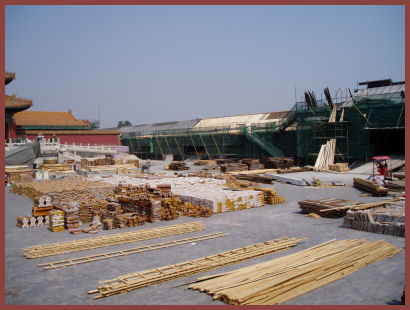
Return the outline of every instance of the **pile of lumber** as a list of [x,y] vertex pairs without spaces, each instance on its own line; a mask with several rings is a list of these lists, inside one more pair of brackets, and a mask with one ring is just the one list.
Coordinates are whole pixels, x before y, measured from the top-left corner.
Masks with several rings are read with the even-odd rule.
[[255,189],[253,190],[261,191],[264,195],[264,203],[272,205],[284,203],[286,199],[277,194],[273,187],[269,188],[253,187],[252,187],[249,189]]
[[353,178],[353,185],[357,187],[373,194],[377,196],[385,196],[389,193],[387,188],[372,181],[363,179],[361,178]]
[[293,166],[294,166],[294,160],[290,158],[282,157],[269,157],[264,160],[264,167],[268,169],[273,169],[271,168],[277,169],[275,168],[284,169],[289,168]]
[[328,167],[329,170],[340,172],[345,172],[349,171],[348,163],[338,163],[334,164],[329,164]]
[[234,171],[241,171],[248,170],[248,165],[240,163],[230,163],[222,165],[220,171],[224,173]]
[[217,299],[229,304],[238,305],[271,305],[280,304],[327,284],[349,275],[370,264],[393,256],[401,252],[401,249],[382,240],[370,242],[365,240],[349,239],[338,241],[332,240],[296,253],[232,271],[200,278],[195,283],[190,285],[190,289],[203,291]]
[[214,160],[198,160],[194,162],[194,165],[201,166],[210,166],[217,165],[217,162]]
[[405,235],[405,209],[404,205],[393,205],[386,207],[378,207],[366,210],[348,210],[344,219],[344,227],[364,231],[382,234],[404,237]]
[[[48,244],[44,244],[25,248],[22,253],[25,257],[30,259],[63,254],[69,252],[75,252],[110,246],[151,239],[162,237],[175,235],[204,230],[205,226],[202,222],[199,221],[195,222],[191,222],[177,225],[165,226],[157,228],[133,231],[129,232],[98,237],[81,239],[77,240]],[[63,211],[55,211],[60,212],[63,217]],[[62,222],[64,229],[64,218]]]
[[241,163],[246,164],[248,168],[248,170],[254,170],[263,169],[264,167],[265,166],[261,164],[259,159],[246,158],[241,160]]
[[397,202],[400,198],[393,198],[393,199],[370,203],[363,203],[352,201],[340,199],[332,198],[316,200],[306,200],[298,202],[302,213],[314,213],[318,214],[323,217],[330,217],[334,218],[344,216],[348,210],[355,210],[353,211],[364,210],[374,208],[390,204]]
[[274,177],[260,175],[258,174],[238,174],[240,175],[236,175],[235,178],[241,180],[245,180],[258,183],[272,184],[273,178]]
[[13,182],[26,182],[33,181],[34,179],[34,170],[25,165],[18,165],[16,166],[6,166],[5,169],[5,184],[9,184]]
[[[320,216],[333,218],[342,217],[346,212],[350,208],[360,203],[354,201],[334,198],[325,198],[327,199],[313,200],[308,199],[298,202],[302,213],[307,213],[305,214],[314,213],[319,214]],[[326,212],[322,211],[326,210]]]
[[73,258],[40,264],[36,265],[44,269],[45,270],[61,268],[87,263],[108,259],[129,255],[171,247],[207,240],[223,237],[229,235],[219,232],[209,234],[186,238],[181,239],[142,246],[103,253],[90,255],[86,256]]
[[186,165],[186,163],[182,161],[172,161],[168,166],[169,170],[179,171],[183,170],[187,170],[191,169]]
[[254,258],[287,249],[296,245],[303,239],[291,238],[281,238],[260,243],[249,246],[228,251],[176,264],[156,268],[129,274],[123,275],[115,279],[102,281],[96,290],[88,291],[89,294],[100,293],[94,298],[96,299],[110,296],[159,283],[221,267],[229,265],[249,259]]
[[96,199],[104,199],[113,193],[115,186],[107,183],[90,181],[79,178],[72,178],[74,179],[50,180],[44,180],[41,182],[17,182],[12,188],[12,192],[22,195],[25,195],[33,199],[43,196],[50,196],[53,201],[66,201]]
[[49,229],[53,232],[63,231],[65,230],[64,223],[65,225],[64,216],[64,212],[60,210],[56,210],[54,211],[50,211],[49,214]]
[[38,217],[32,216],[23,216],[25,217],[18,216],[16,226],[20,227],[21,228],[25,228],[34,227],[38,226],[49,225],[49,216],[47,215],[45,216],[36,216]]
[[334,163],[334,159],[336,147],[336,139],[331,139],[327,141],[327,143],[322,145],[315,163],[314,167],[318,170],[325,170],[329,169],[329,165],[333,165]]

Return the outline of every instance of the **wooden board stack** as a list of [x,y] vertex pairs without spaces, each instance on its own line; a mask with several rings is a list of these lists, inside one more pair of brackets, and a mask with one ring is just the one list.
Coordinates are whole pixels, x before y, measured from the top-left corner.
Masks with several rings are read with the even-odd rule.
[[96,299],[122,293],[143,287],[163,282],[213,269],[269,254],[287,249],[296,245],[304,239],[292,238],[281,238],[260,243],[241,248],[236,249],[180,263],[142,271],[121,276],[115,279],[101,282],[97,289],[87,293],[91,294],[100,293],[94,298]]
[[220,171],[224,173],[228,172],[237,171],[241,171],[248,170],[248,165],[240,163],[230,163],[222,165]]
[[267,169],[278,169],[276,168],[283,169],[289,168],[293,166],[294,166],[294,160],[290,158],[282,157],[269,157],[264,160],[264,167]]
[[254,170],[263,169],[264,167],[264,165],[260,163],[260,160],[258,159],[246,158],[241,160],[241,163],[246,164],[248,168],[248,170]]
[[335,164],[329,164],[328,166],[329,170],[331,170],[339,172],[345,172],[349,171],[348,163],[337,163]]
[[184,170],[189,170],[189,168],[186,164],[185,162],[181,161],[173,161],[175,162],[171,162],[168,166],[170,171],[171,170],[177,171]]
[[54,211],[50,211],[49,214],[49,229],[53,232],[63,231],[65,230],[64,225],[65,224],[64,217],[64,212],[60,210],[56,210]]
[[382,240],[370,242],[365,240],[348,239],[339,241],[332,240],[293,254],[232,271],[200,278],[188,288],[205,292],[226,303],[236,305],[270,305],[281,304],[296,297],[351,274],[364,267],[377,261],[391,257],[399,253],[401,249]]
[[[182,234],[197,231],[204,230],[205,226],[202,222],[196,221],[183,224],[166,226],[150,229],[141,230],[92,238],[86,238],[77,240],[34,246],[24,249],[22,254],[27,258],[37,258],[63,254],[69,252],[75,252],[110,246],[145,240],[167,236]],[[62,225],[64,225],[64,220],[62,217]],[[62,215],[62,211],[57,211]]]
[[327,141],[327,143],[322,145],[315,163],[314,167],[318,170],[326,170],[330,167],[328,166],[334,164],[334,159],[336,147],[336,139],[331,139]]
[[[332,198],[325,198],[327,199],[313,200],[308,199],[298,202],[302,213],[315,213],[321,216],[326,217],[335,218],[344,216],[348,208],[352,207],[360,203],[358,202],[348,200]],[[325,210],[327,212],[321,212]]]
[[386,196],[388,193],[388,189],[381,185],[375,183],[369,180],[367,180],[360,178],[353,178],[354,183],[353,181],[354,186],[355,186],[369,192],[373,193],[374,195],[381,196]]

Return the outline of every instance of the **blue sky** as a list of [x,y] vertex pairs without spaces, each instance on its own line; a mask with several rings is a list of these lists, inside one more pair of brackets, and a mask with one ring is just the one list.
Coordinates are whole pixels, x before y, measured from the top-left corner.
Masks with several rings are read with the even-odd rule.
[[355,88],[358,81],[388,78],[398,81],[405,80],[405,6],[5,6],[5,34],[6,70],[16,72],[16,80],[6,87],[6,93],[34,99],[32,110],[66,111],[70,108],[78,119],[98,119],[100,110],[102,127],[115,127],[119,120],[128,120],[135,124],[286,110],[291,108],[295,101],[295,86],[298,101],[306,90],[314,90],[318,98],[322,89],[328,86],[333,95],[338,88]]

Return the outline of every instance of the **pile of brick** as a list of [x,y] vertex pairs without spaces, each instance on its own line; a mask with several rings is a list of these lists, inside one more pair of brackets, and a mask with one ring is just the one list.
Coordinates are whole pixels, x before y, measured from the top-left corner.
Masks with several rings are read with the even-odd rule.
[[230,163],[222,165],[220,171],[224,173],[229,172],[237,171],[241,171],[248,170],[248,165],[247,165],[243,163]]

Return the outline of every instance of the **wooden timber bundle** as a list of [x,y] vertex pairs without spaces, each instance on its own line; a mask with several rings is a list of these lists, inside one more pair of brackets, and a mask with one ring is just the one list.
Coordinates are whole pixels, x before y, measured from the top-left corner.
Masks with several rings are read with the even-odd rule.
[[[335,218],[344,216],[347,210],[356,205],[360,203],[358,202],[342,199],[330,198],[325,198],[327,199],[313,200],[308,199],[298,202],[302,213],[315,213],[321,216],[326,217]],[[326,210],[326,212],[322,211]]]
[[171,220],[178,219],[180,214],[181,206],[182,202],[178,199],[172,198],[168,199],[162,199],[161,202],[161,220]]
[[191,203],[185,202],[181,205],[181,207],[180,211],[181,215],[192,217],[209,217],[213,215],[213,211],[208,207],[202,206],[192,205]]
[[72,178],[74,179],[50,180],[44,180],[40,182],[25,182],[16,183],[14,187],[13,192],[27,196],[33,199],[43,196],[50,196],[53,201],[68,201],[86,199],[106,199],[106,197],[112,195],[114,191],[114,186],[110,184],[85,180],[78,178]]
[[252,170],[263,169],[264,167],[264,165],[260,163],[260,160],[258,159],[246,158],[241,160],[241,163],[246,164],[248,168],[248,170]]
[[382,240],[370,242],[365,240],[350,239],[338,241],[332,240],[293,254],[282,257],[221,274],[200,278],[188,288],[202,291],[226,303],[236,305],[271,305],[280,304],[353,273],[366,266],[377,261],[394,256],[402,250]]
[[353,210],[348,210],[344,219],[344,227],[364,231],[401,237],[405,236],[405,207],[394,205],[389,207],[381,207],[372,209],[355,211]]
[[273,178],[273,177],[258,175],[260,174],[239,174],[235,176],[236,179],[243,180],[247,180],[253,182],[268,184],[272,184]]
[[274,189],[275,188],[268,188],[254,187],[249,188],[252,189],[263,192],[264,196],[264,203],[272,205],[284,203],[285,202],[285,198],[282,197],[278,194],[276,192]]
[[[196,221],[183,224],[166,226],[150,229],[140,230],[106,236],[80,239],[81,240],[70,241],[34,246],[24,249],[22,253],[26,258],[37,258],[62,254],[69,252],[75,252],[92,249],[116,245],[139,241],[162,237],[187,233],[197,231],[204,230],[205,226],[202,222]],[[59,213],[63,211],[55,211]],[[62,223],[64,224],[64,219]]]
[[217,162],[214,160],[198,160],[194,162],[194,165],[199,166],[210,166],[217,165]]
[[353,181],[354,186],[355,186],[369,192],[373,193],[374,195],[381,196],[386,196],[388,192],[388,189],[381,185],[375,183],[369,180],[367,180],[360,178],[353,178],[354,183]]
[[294,160],[290,158],[282,157],[269,157],[264,160],[264,167],[267,169],[277,169],[275,168],[284,169],[289,168],[293,166],[294,166]]
[[115,279],[101,282],[97,289],[87,293],[91,294],[100,293],[94,298],[96,299],[122,293],[143,287],[198,273],[243,261],[287,249],[296,245],[304,239],[290,238],[282,238],[255,244],[249,246],[228,251],[180,263],[142,271],[121,276]]
[[187,170],[191,169],[187,166],[185,162],[181,161],[172,161],[168,166],[170,171],[171,170],[178,171],[183,170]]
[[222,165],[220,170],[224,173],[234,171],[241,171],[248,170],[248,166],[246,164],[238,163],[230,163]]
[[49,214],[49,229],[53,232],[63,231],[65,229],[64,226],[65,223],[64,218],[64,212],[60,210],[56,210],[54,211],[50,211]]

